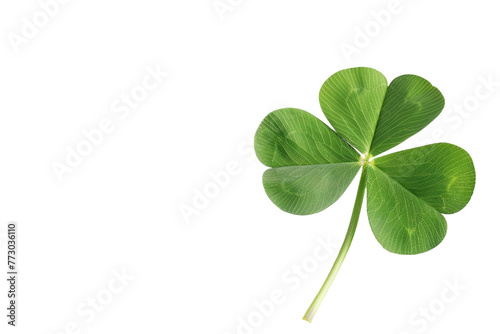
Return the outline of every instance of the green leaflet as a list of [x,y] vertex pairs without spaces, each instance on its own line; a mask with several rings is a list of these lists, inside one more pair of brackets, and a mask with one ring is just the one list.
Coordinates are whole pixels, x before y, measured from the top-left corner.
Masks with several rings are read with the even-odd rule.
[[417,254],[430,250],[439,244],[445,236],[447,228],[446,220],[438,211],[421,199],[410,192],[399,183],[376,167],[368,167],[367,203],[370,226],[378,242],[388,251],[400,254]]
[[426,202],[441,213],[448,214],[453,214],[464,208],[471,198],[475,184],[475,171],[472,159],[466,151],[457,146],[446,143],[438,143],[394,153],[389,155],[377,158],[373,160],[375,167],[381,170],[412,193]]
[[439,115],[444,107],[445,102],[441,93],[426,80],[415,75],[403,75],[393,80],[387,90],[382,108],[379,117],[370,150],[373,157],[394,147],[418,132],[426,126]]
[[379,72],[370,68],[359,67],[340,71],[328,78],[321,88],[319,98],[321,107],[325,115],[338,134],[345,139],[362,153],[367,153],[370,147],[386,92],[387,88],[387,79]]
[[424,79],[414,75],[405,75],[395,78],[388,87],[386,78],[378,71],[368,68],[353,68],[340,71],[328,78],[321,88],[319,98],[322,110],[335,131],[312,115],[302,110],[288,108],[275,111],[268,115],[258,128],[255,138],[255,150],[260,161],[271,168],[264,173],[263,182],[266,193],[276,206],[287,212],[302,215],[312,214],[324,210],[341,197],[361,167],[362,172],[352,216],[344,242],[327,280],[307,311],[303,319],[311,321],[339,270],[350,247],[357,225],[366,187],[367,191],[367,209],[370,226],[378,242],[390,252],[401,254],[416,254],[425,252],[435,247],[445,238],[448,224],[442,214],[452,214],[464,208],[471,198],[475,184],[475,169],[471,158],[467,152],[454,145],[443,143],[429,145],[399,152],[380,157],[372,158],[394,147],[420,131],[439,115],[444,106],[444,99],[439,90]]
[[356,162],[360,160],[360,156],[330,128],[316,117],[303,110],[290,108],[283,108],[270,113],[261,123],[255,135],[255,148],[257,156],[264,165],[271,167],[295,166],[321,164],[329,164],[343,162]]
[[306,215],[319,212],[329,207],[337,200],[338,200],[353,180],[360,168],[359,162],[351,162],[349,163],[342,163],[319,165],[297,166],[284,167],[268,169],[264,174],[263,181],[265,190],[270,199],[281,209],[287,212],[300,215]]

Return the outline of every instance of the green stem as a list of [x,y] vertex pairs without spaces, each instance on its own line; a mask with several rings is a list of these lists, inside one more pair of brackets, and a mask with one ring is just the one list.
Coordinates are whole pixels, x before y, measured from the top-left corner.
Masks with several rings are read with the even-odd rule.
[[327,292],[334,280],[346,256],[354,236],[355,232],[357,226],[362,205],[366,186],[367,176],[367,164],[365,161],[363,164],[362,172],[356,198],[350,222],[345,238],[336,260],[328,276],[320,290],[305,314],[303,319],[309,322],[312,321],[324,298]]

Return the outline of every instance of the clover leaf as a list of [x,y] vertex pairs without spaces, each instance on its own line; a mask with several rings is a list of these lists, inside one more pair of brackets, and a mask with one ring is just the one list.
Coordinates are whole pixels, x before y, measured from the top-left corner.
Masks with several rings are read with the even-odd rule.
[[395,79],[388,85],[385,77],[379,72],[370,68],[359,67],[343,70],[332,75],[321,87],[319,98],[322,110],[335,131],[314,116],[303,110],[291,108],[279,109],[269,114],[260,125],[255,136],[255,148],[257,156],[262,163],[271,168],[265,171],[263,178],[265,192],[274,204],[284,211],[294,214],[307,215],[322,211],[339,199],[361,169],[360,181],[351,219],[343,245],[328,277],[303,318],[310,322],[313,318],[340,268],[353,239],[366,190],[369,223],[376,239],[388,251],[399,254],[419,254],[435,248],[444,238],[447,230],[447,224],[443,214],[451,214],[460,211],[470,201],[475,185],[475,171],[472,159],[466,151],[452,144],[438,143],[376,157],[398,145],[424,128],[441,113],[444,106],[444,99],[441,93],[426,80],[416,75],[404,75]]

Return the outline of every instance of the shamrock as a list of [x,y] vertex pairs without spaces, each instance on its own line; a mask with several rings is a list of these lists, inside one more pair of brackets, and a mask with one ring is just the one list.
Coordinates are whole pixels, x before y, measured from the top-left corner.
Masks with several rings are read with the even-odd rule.
[[379,72],[370,68],[359,67],[340,71],[331,76],[321,87],[319,99],[322,110],[335,131],[311,114],[303,110],[291,108],[279,109],[269,114],[260,125],[255,136],[255,148],[257,156],[262,163],[270,168],[263,173],[263,184],[267,195],[276,206],[289,213],[300,215],[314,214],[327,208],[340,198],[360,170],[361,176],[350,224],[342,247],[330,273],[321,289],[304,316],[304,320],[311,321],[330,287],[348,251],[356,229],[366,189],[369,224],[377,240],[387,251],[399,254],[419,254],[435,248],[444,238],[447,230],[447,224],[443,214],[452,214],[464,208],[471,198],[475,184],[475,171],[472,159],[466,151],[452,144],[438,143],[377,157],[382,153],[401,143],[424,128],[441,113],[444,106],[444,99],[441,93],[426,80],[416,75],[403,75],[395,79],[388,85],[385,77]]

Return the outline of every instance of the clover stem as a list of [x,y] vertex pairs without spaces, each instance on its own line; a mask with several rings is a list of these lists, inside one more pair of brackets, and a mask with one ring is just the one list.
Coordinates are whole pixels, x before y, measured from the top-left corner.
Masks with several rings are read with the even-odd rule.
[[354,206],[349,226],[345,238],[338,255],[330,272],[323,285],[302,319],[310,322],[312,321],[324,298],[335,278],[346,256],[352,242],[358,222],[360,213],[362,206],[367,180],[367,163],[363,163],[362,171],[360,181]]

